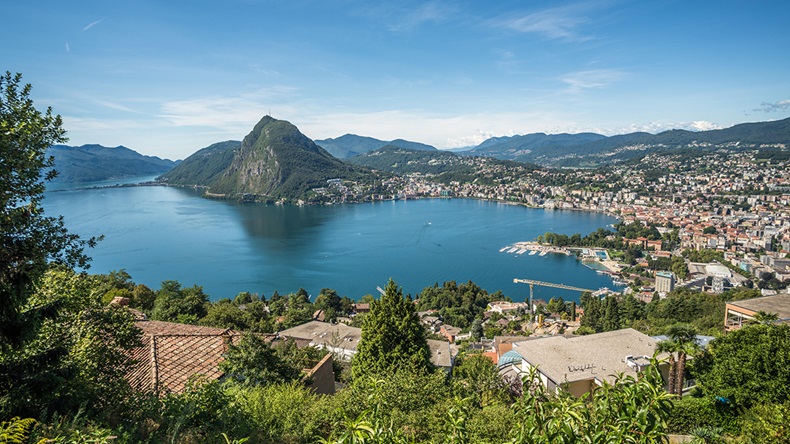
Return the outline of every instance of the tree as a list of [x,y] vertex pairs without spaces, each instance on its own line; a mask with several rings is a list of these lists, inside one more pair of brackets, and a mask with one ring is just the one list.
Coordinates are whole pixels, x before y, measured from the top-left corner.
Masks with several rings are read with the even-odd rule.
[[414,305],[410,297],[404,297],[401,289],[390,279],[381,298],[371,304],[370,311],[363,322],[360,341],[357,347],[357,352],[353,359],[352,372],[355,378],[368,374],[383,374],[400,368],[407,369],[417,373],[432,371],[425,331],[415,313]]
[[735,405],[741,407],[765,403],[779,403],[790,399],[790,325],[774,325],[754,324],[729,333],[725,336],[716,339],[709,344],[707,352],[697,359],[695,365],[698,384],[708,396],[725,398]]
[[5,352],[17,347],[33,335],[44,319],[54,316],[55,306],[31,306],[28,302],[35,285],[52,262],[74,267],[87,268],[89,259],[83,252],[85,247],[94,246],[96,239],[83,240],[65,229],[62,217],[46,217],[41,206],[46,181],[56,177],[53,158],[45,153],[49,146],[67,141],[60,116],[53,116],[50,107],[43,114],[35,108],[30,97],[31,85],[27,84],[20,89],[21,74],[7,73],[0,77],[0,202],[2,214],[0,218],[0,352]]
[[263,385],[281,382],[288,382],[298,379],[301,370],[289,366],[273,348],[261,337],[255,334],[248,334],[243,336],[238,345],[229,345],[225,360],[220,365],[221,370],[233,380],[247,386]]
[[684,383],[685,368],[687,356],[696,354],[700,349],[696,341],[696,332],[694,328],[686,324],[677,324],[670,327],[667,334],[669,338],[656,344],[656,351],[660,353],[669,353],[669,360],[670,368],[669,373],[668,390],[670,394],[682,395],[682,391]]
[[459,357],[453,370],[453,385],[457,394],[462,398],[471,398],[475,405],[481,407],[494,403],[505,403],[510,400],[508,386],[499,373],[497,367],[491,359],[478,353],[471,353]]

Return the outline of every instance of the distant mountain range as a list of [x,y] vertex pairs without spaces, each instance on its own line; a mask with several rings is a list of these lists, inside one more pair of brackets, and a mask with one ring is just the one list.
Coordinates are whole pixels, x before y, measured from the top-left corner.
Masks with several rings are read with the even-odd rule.
[[326,186],[328,179],[348,179],[355,180],[366,175],[368,170],[345,163],[337,159],[304,135],[291,123],[265,116],[241,142],[230,141],[212,145],[197,152],[183,161],[180,165],[162,176],[160,180],[174,184],[206,186],[209,193],[235,198],[251,195],[257,200],[273,201],[282,199],[295,200],[304,197],[310,189]]
[[790,146],[790,118],[777,121],[739,124],[725,129],[695,132],[683,130],[670,130],[653,135],[645,132],[639,132],[608,137],[598,134],[590,133],[549,135],[538,133],[519,136],[490,138],[471,150],[460,153],[466,155],[494,157],[500,159],[535,163],[552,166],[596,166],[615,163],[641,157],[650,152],[688,149],[707,150],[725,148],[733,150],[763,148],[778,145]]
[[388,145],[403,148],[422,151],[438,151],[435,147],[421,143],[398,139],[391,141],[384,141],[370,137],[359,136],[352,134],[347,134],[334,139],[315,140],[315,143],[325,149],[336,158],[344,159],[376,150]]
[[52,145],[46,153],[54,157],[54,168],[58,171],[58,175],[52,182],[59,183],[78,183],[162,174],[176,166],[177,162],[153,156],[146,156],[128,148],[121,146],[112,148],[99,145],[68,146],[64,145]]
[[426,174],[438,174],[458,169],[457,155],[451,152],[439,150],[428,151],[411,149],[393,145],[386,145],[379,149],[361,154],[345,160],[353,164],[401,175],[418,172]]

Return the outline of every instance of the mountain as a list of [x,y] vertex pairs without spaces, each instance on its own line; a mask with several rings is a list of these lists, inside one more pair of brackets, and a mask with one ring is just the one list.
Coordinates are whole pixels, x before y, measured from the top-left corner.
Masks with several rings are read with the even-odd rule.
[[526,162],[533,161],[541,155],[549,155],[562,148],[579,146],[607,138],[603,135],[592,133],[564,134],[548,135],[544,133],[532,133],[534,134],[498,137],[488,139],[473,149],[463,154],[490,157],[506,160],[513,160]]
[[782,120],[767,122],[746,123],[723,129],[696,132],[683,130],[670,130],[655,134],[640,132],[619,135],[608,137],[592,133],[548,135],[540,133],[521,136],[490,138],[471,150],[462,154],[494,157],[499,159],[523,162],[533,162],[545,165],[560,166],[596,166],[614,163],[642,157],[648,153],[659,151],[695,150],[702,151],[721,149],[736,151],[748,149],[773,148],[779,145],[790,146],[790,118]]
[[[406,174],[418,172],[425,174],[438,174],[449,171],[453,171],[459,167],[458,156],[450,152],[438,150],[430,151],[418,150],[392,145],[385,145],[384,147],[346,159],[349,163],[396,174]],[[464,165],[463,170],[469,169]]]
[[291,123],[265,116],[244,139],[241,143],[230,141],[212,145],[197,152],[183,161],[184,166],[162,176],[163,181],[176,184],[206,186],[209,193],[231,197],[254,196],[256,200],[272,201],[281,199],[294,200],[304,198],[311,189],[326,186],[328,179],[346,179],[355,180],[365,175],[366,170],[341,162],[304,135]]
[[121,146],[112,148],[94,144],[78,146],[54,145],[47,150],[47,154],[53,156],[55,160],[54,167],[58,172],[58,176],[52,181],[56,183],[77,183],[161,174],[176,166],[177,162],[153,156],[146,156],[128,148]]
[[214,183],[231,164],[236,152],[241,146],[242,142],[230,140],[213,144],[194,153],[171,170],[161,176],[158,180],[169,183],[184,185],[192,185],[199,184],[207,186]]
[[437,151],[435,147],[421,143],[398,139],[388,142],[370,137],[360,136],[352,134],[347,134],[334,139],[315,140],[315,143],[325,149],[334,156],[340,159],[350,158],[354,156],[376,150],[387,145],[391,145],[409,149],[427,151]]

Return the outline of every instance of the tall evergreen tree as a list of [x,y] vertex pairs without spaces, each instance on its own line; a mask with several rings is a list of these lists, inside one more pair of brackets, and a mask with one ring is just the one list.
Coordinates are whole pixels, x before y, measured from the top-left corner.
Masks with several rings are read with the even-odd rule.
[[414,305],[410,297],[404,297],[402,290],[394,281],[390,279],[381,298],[371,304],[370,312],[366,316],[362,326],[361,338],[352,366],[352,372],[355,378],[367,374],[381,374],[406,369],[416,372],[431,371],[430,354],[426,339],[426,333],[415,314]]

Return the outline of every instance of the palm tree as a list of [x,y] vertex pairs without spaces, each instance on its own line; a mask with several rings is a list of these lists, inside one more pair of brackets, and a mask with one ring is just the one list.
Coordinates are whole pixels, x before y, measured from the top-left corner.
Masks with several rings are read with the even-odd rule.
[[658,342],[656,345],[656,354],[668,353],[669,355],[668,359],[669,367],[667,386],[669,394],[675,394],[675,385],[676,365],[675,356],[676,344],[668,339]]
[[670,368],[669,373],[668,390],[670,394],[682,395],[684,379],[686,360],[688,356],[692,356],[698,352],[700,348],[696,341],[696,330],[691,326],[687,324],[675,324],[669,328],[667,335],[668,339],[658,343],[656,349],[657,353],[669,353],[669,360]]
[[760,324],[769,325],[767,324],[772,324],[779,320],[779,317],[777,313],[769,313],[761,310],[755,313],[753,320],[753,322]]

